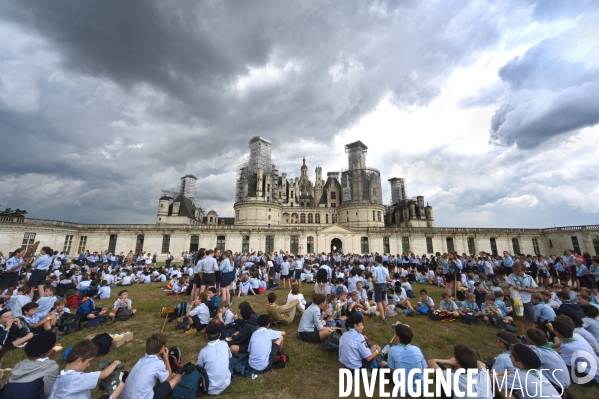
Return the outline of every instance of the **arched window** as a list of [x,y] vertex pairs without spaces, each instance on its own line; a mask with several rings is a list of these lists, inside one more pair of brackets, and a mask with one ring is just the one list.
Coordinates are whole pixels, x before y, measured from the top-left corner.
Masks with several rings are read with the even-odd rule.
[[514,254],[521,254],[520,249],[518,238],[512,238],[512,243]]
[[305,213],[301,213],[300,216],[300,223],[306,223],[306,217]]
[[539,243],[537,238],[533,238],[532,241],[533,246],[534,254],[540,254],[540,252]]
[[310,213],[308,215],[308,222],[309,224],[313,223],[313,215],[314,214]]
[[315,214],[315,222],[316,224],[320,224],[321,223],[320,218],[320,214],[316,213],[318,214]]
[[495,238],[490,238],[490,240],[491,252],[493,256],[498,256],[498,254],[496,240]]
[[446,239],[447,247],[447,251],[450,252],[455,252],[454,241],[452,237],[447,237]]

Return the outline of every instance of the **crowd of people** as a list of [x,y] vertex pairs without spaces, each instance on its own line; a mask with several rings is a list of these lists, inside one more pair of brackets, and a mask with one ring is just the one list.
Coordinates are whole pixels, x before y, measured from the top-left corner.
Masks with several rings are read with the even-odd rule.
[[[70,259],[68,255],[43,246],[38,253],[27,257],[21,248],[0,259],[1,268],[0,353],[24,346],[27,359],[16,365],[4,390],[15,393],[42,381],[44,398],[84,397],[120,365],[117,360],[98,372],[84,373],[97,353],[97,346],[85,339],[73,347],[66,358],[66,368],[60,372],[55,361],[42,361],[55,351],[58,338],[71,331],[70,323],[94,323],[104,319],[125,320],[137,314],[126,286],[158,283],[171,295],[189,294],[191,304],[180,317],[187,334],[205,335],[209,342],[201,351],[196,364],[205,370],[210,382],[208,394],[221,394],[231,382],[229,362],[245,356],[250,377],[285,364],[284,333],[270,326],[289,325],[299,318],[297,339],[335,349],[342,367],[353,370],[379,368],[414,370],[421,379],[423,368],[475,368],[478,397],[484,397],[494,382],[490,377],[491,370],[507,381],[508,391],[502,390],[503,397],[529,383],[544,387],[543,396],[560,397],[571,384],[570,370],[580,376],[591,373],[591,364],[581,372],[575,352],[582,351],[599,364],[599,305],[595,289],[599,283],[599,258],[566,251],[561,257],[503,253],[503,257],[484,253],[470,255],[453,253],[417,256],[411,253],[394,256],[390,254],[292,254],[282,251],[271,253],[235,253],[215,248],[181,254],[179,260],[167,252],[165,266],[156,266],[156,255],[142,252],[125,254],[86,252]],[[480,322],[499,327],[496,338],[499,354],[491,363],[481,363],[473,349],[465,344],[455,345],[453,359],[425,359],[422,351],[411,343],[415,332],[405,323],[395,322],[393,338],[379,346],[370,342],[364,333],[367,316],[383,324],[399,314],[407,317],[428,315],[433,321],[448,322],[459,320],[471,324]],[[166,336],[156,333],[147,338],[146,352],[125,379],[117,384],[111,398],[167,398],[181,381],[183,371],[169,364]],[[240,318],[231,310],[233,299],[264,294],[268,312],[259,316],[243,298],[238,307]],[[113,289],[118,289],[118,297],[111,308],[96,307],[94,299],[111,299]],[[427,285],[445,288],[439,304],[428,294]],[[313,284],[314,292],[308,302],[302,293],[302,284]],[[521,375],[532,369],[546,371],[524,381]],[[417,298],[412,284],[420,284]],[[599,383],[599,371],[591,379]]]

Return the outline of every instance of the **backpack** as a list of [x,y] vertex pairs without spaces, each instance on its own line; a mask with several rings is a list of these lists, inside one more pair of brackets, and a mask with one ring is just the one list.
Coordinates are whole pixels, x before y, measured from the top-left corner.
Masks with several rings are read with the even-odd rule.
[[184,374],[181,380],[174,389],[171,395],[171,399],[195,399],[200,394],[207,394],[209,387],[209,383],[208,376],[204,368],[202,368],[191,363],[187,363],[182,370]]
[[182,365],[181,364],[181,352],[179,348],[177,347],[173,347],[169,349],[168,360],[171,367],[172,372],[177,373],[181,370]]
[[429,314],[429,318],[434,321],[440,321],[442,317],[436,312],[432,312],[430,313]]
[[175,308],[173,307],[161,307],[158,313],[157,312],[157,317],[161,318],[165,318],[166,317],[175,311]]
[[107,316],[98,316],[96,317],[88,320],[84,327],[89,328],[96,328],[106,323],[107,319]]
[[76,332],[79,330],[79,323],[80,319],[77,315],[70,313],[64,313],[61,319],[59,330],[65,334]]
[[122,307],[117,310],[115,317],[115,321],[125,321],[130,319],[134,315],[132,311],[128,308],[126,307]]
[[387,306],[386,313],[386,317],[391,318],[389,317],[394,317],[398,315],[398,313],[394,310],[388,307]]
[[68,296],[66,299],[66,307],[73,309],[78,307],[80,300],[79,301],[79,296],[75,294],[75,295]]
[[289,355],[283,350],[282,350],[278,352],[277,353],[274,360],[272,364],[272,368],[275,369],[280,369],[285,368],[286,365],[289,361]]
[[190,304],[187,302],[179,302],[181,303],[177,304],[175,308],[174,307],[173,317],[176,318],[185,316],[188,310],[189,310]]
[[465,314],[467,315],[462,316],[461,319],[462,323],[470,325],[477,324],[479,321],[478,317],[471,315]]
[[32,381],[26,382],[10,382],[4,385],[4,386],[0,392],[0,398],[7,399],[15,399],[25,397],[29,399],[41,399],[45,398],[44,393],[44,378],[43,376]]
[[92,342],[98,347],[98,356],[102,356],[107,354],[110,352],[113,339],[108,333],[101,333],[92,338]]
[[428,315],[430,312],[430,310],[428,306],[422,305],[420,307],[419,305],[416,309],[417,314],[424,315]]
[[321,345],[321,349],[327,352],[331,353],[338,354],[339,350],[339,341],[342,335],[340,331],[336,330],[324,340]]
[[409,298],[413,298],[415,297],[413,291],[411,289],[407,289],[409,290],[406,290],[406,294]]

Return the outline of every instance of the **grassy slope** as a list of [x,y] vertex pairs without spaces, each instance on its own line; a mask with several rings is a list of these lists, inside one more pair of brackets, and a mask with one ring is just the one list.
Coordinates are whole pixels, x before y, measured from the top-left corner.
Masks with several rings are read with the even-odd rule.
[[[285,369],[272,371],[253,380],[242,378],[234,379],[227,391],[227,397],[243,398],[248,397],[275,398],[329,398],[338,397],[338,372],[339,364],[336,356],[321,351],[318,345],[303,343],[297,333],[298,318],[293,324],[285,329],[287,336],[283,347],[289,353],[291,361]],[[464,342],[474,347],[484,359],[493,358],[498,352],[494,338],[496,330],[485,325],[467,326],[459,322],[449,323],[434,322],[425,317],[408,317],[401,315],[393,319],[410,324],[415,333],[414,344],[421,348],[426,358],[442,358],[451,357],[454,343]],[[167,297],[159,288],[158,284],[130,286],[130,296],[138,315],[129,321],[105,325],[94,331],[114,333],[128,331],[135,332],[133,341],[111,351],[106,357],[126,362],[126,369],[130,370],[145,351],[145,338],[153,332],[159,332],[163,321],[154,316],[160,306],[174,306],[180,301],[190,297]],[[203,337],[187,336],[180,331],[174,331],[175,323],[167,323],[165,331],[169,338],[168,345],[181,347],[184,362],[195,362],[200,349],[207,344]],[[394,335],[389,325],[375,324],[373,319],[367,318],[364,332],[372,342],[379,343],[387,342]],[[257,297],[246,297],[256,312],[265,314],[267,301],[265,294]],[[6,354],[2,368],[10,368],[24,357],[24,351],[17,350]],[[597,397],[597,388],[575,387],[571,391],[577,399]],[[63,337],[60,342],[65,349],[90,333],[86,330]],[[442,290],[435,287],[426,287],[438,305]],[[115,299],[117,289],[113,289],[111,300],[97,301],[97,305],[110,307]],[[310,297],[313,285],[304,284],[302,290],[306,298]],[[287,290],[277,290],[280,305],[286,300]],[[241,299],[235,298],[232,310],[236,313]],[[415,284],[413,288],[416,293],[424,286]],[[99,359],[95,359],[90,370],[96,369]],[[56,356],[55,360],[64,368],[64,362]],[[96,391],[93,397],[100,397],[100,391]]]

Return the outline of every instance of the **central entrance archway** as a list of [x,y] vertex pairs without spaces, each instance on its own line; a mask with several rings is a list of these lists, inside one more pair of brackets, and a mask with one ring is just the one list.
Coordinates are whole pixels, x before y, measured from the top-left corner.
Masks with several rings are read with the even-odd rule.
[[331,242],[330,248],[331,252],[336,252],[334,251],[341,252],[342,250],[342,241],[338,238],[334,238]]

